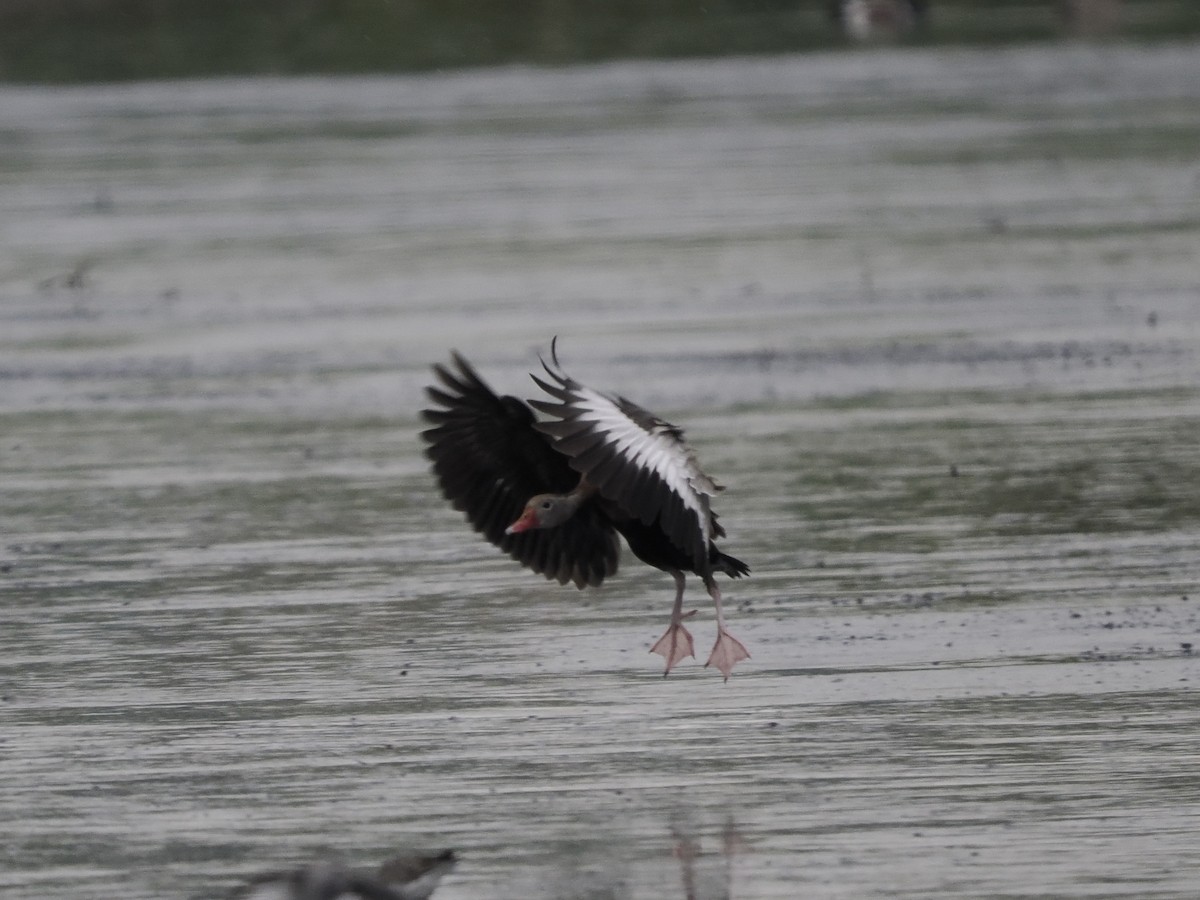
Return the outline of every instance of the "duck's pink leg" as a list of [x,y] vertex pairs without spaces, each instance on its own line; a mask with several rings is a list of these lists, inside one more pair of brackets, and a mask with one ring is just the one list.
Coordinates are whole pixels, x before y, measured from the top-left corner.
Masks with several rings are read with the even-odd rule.
[[686,581],[682,572],[673,571],[677,592],[669,626],[665,633],[652,647],[650,652],[662,655],[666,661],[665,676],[680,661],[689,656],[695,657],[692,636],[683,624],[683,619],[695,614],[695,609],[684,615],[683,610],[683,597]]
[[751,657],[743,644],[726,630],[721,604],[720,591],[714,579],[709,575],[704,578],[706,587],[715,605],[718,631],[718,637],[705,667],[712,665],[721,671],[726,681],[729,678],[735,665],[741,661]]

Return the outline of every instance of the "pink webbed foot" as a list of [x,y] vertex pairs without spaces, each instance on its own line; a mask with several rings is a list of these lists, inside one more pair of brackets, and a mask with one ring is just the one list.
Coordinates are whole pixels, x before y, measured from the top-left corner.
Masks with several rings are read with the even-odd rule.
[[723,675],[726,682],[730,676],[734,667],[738,662],[750,658],[750,654],[742,643],[722,627],[718,631],[718,637],[708,660],[704,666],[715,666]]
[[[663,635],[651,648],[650,652],[662,655],[666,661],[664,676],[668,674],[674,666],[688,656],[695,657],[693,638],[681,621],[672,623]],[[695,614],[694,609],[681,619]]]

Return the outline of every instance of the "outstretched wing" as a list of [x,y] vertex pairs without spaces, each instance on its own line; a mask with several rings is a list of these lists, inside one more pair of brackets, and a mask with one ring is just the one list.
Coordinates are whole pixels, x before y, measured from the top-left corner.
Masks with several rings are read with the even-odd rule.
[[534,430],[534,414],[522,401],[510,396],[497,396],[462,356],[452,354],[456,370],[438,364],[432,367],[441,385],[426,388],[433,407],[422,411],[423,418],[434,426],[421,434],[444,496],[467,517],[474,529],[523,565],[562,584],[572,581],[578,587],[597,585],[617,570],[619,545],[615,530],[592,505],[586,503],[572,519],[555,528],[505,535],[505,530],[520,514],[529,497],[539,493],[565,493],[575,488],[579,477],[545,437]]
[[693,449],[684,442],[682,430],[623,397],[610,397],[583,386],[560,371],[553,351],[554,369],[542,362],[553,383],[534,377],[536,383],[559,402],[531,400],[533,407],[557,419],[536,424],[536,429],[555,439],[554,449],[570,458],[570,466],[598,489],[599,494],[648,526],[656,522],[669,541],[691,559],[697,571],[707,571],[711,539],[723,533],[710,509],[710,497],[723,488],[700,469]]

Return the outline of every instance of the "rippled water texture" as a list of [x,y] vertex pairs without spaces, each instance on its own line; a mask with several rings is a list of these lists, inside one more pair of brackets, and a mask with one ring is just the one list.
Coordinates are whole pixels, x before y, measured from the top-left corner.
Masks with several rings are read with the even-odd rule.
[[[441,900],[617,898],[1194,898],[1200,874],[1200,669],[1190,647],[1200,639],[1200,46],[923,51],[360,80],[223,81],[88,88],[0,88],[0,529],[0,887],[7,899],[218,897],[248,874],[330,850],[371,865],[401,846],[456,847],[464,860],[438,891]],[[717,508],[753,578],[728,584],[731,627],[754,654],[728,683],[691,660],[666,679],[648,648],[667,623],[671,579],[631,560],[603,590],[582,595],[524,572],[474,536],[437,495],[420,454],[417,414],[429,364],[460,348],[503,390],[531,394],[527,375],[556,333],[566,369],[588,384],[625,393],[686,427],[708,469],[728,486]],[[703,657],[714,633],[710,606],[696,583],[694,631]]]

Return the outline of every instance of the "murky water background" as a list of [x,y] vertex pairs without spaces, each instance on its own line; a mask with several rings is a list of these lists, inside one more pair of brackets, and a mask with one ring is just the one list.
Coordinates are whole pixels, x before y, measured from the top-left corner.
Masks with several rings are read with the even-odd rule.
[[[0,529],[0,886],[7,898],[216,897],[249,873],[330,849],[373,864],[401,845],[456,846],[464,858],[440,898],[1195,897],[1200,879],[1200,665],[1189,650],[1200,638],[1200,46],[910,52],[333,81],[241,81],[0,91]],[[729,585],[732,628],[754,654],[728,682],[690,662],[664,681],[648,647],[666,625],[671,581],[631,560],[602,591],[582,595],[525,573],[475,538],[436,494],[419,453],[417,412],[429,365],[459,347],[503,390],[531,393],[526,374],[557,332],[566,369],[593,386],[624,392],[686,426],[708,468],[730,487],[718,508],[754,578]],[[697,648],[712,641],[711,609],[695,584]]]

